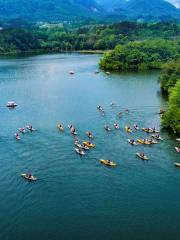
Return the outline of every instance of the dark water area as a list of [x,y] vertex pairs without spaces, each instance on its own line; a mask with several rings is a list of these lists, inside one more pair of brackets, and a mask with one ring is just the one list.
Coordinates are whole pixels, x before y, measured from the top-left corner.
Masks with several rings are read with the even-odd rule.
[[[179,156],[173,148],[178,145],[174,136],[164,130],[160,133],[165,140],[158,144],[151,146],[132,146],[127,142],[127,138],[144,138],[149,136],[141,131],[129,135],[125,132],[124,127],[136,123],[142,127],[153,127],[160,128],[160,117],[158,113],[160,109],[165,107],[167,103],[160,91],[158,80],[158,72],[143,72],[115,73],[108,76],[104,73],[94,74],[98,67],[99,55],[77,54],[57,54],[53,55],[43,55],[14,58],[3,57],[0,61],[0,123],[1,127],[0,138],[0,239],[5,240],[39,239],[50,240],[78,240],[83,239],[92,240],[178,240],[180,232],[180,170],[174,167],[174,162],[180,162]],[[94,132],[96,148],[91,150],[83,157],[78,156],[74,151],[73,139],[69,132],[67,125],[72,123],[76,126],[80,140],[87,140],[85,132],[90,131]],[[14,134],[19,128],[31,123],[38,131],[25,134],[18,143],[14,138]],[[20,173],[30,171],[39,178],[37,182],[31,183],[21,178]],[[98,163],[101,158],[113,160],[119,165],[115,168],[108,168]],[[120,130],[107,133],[103,128],[103,124],[109,124],[113,129],[113,123],[119,121]],[[143,151],[150,157],[150,161],[144,162],[136,158],[135,152]],[[7,102],[12,100],[18,102],[18,108],[9,111],[5,106]],[[97,105],[102,105],[107,112],[103,118],[96,109]],[[117,119],[117,113],[127,108],[131,109],[129,113],[124,114],[121,119]],[[61,133],[56,129],[57,122],[61,122],[65,127],[65,132]],[[113,108],[109,104],[114,101],[118,106]],[[67,74],[70,70],[74,70],[76,74],[72,75]]]

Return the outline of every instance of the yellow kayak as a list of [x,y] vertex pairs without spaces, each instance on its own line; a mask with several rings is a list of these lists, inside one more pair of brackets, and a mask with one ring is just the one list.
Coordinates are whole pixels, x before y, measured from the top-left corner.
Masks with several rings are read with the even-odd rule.
[[112,167],[116,167],[117,165],[117,164],[109,160],[100,159],[100,162],[105,165],[108,166]]
[[141,139],[138,139],[137,142],[141,144],[149,145],[154,144],[149,142],[150,141],[145,141]]
[[60,131],[64,131],[64,129],[61,124],[58,124],[57,127]]
[[144,140],[140,139],[137,139],[137,142],[141,144],[144,144]]
[[94,148],[96,145],[91,143],[87,141],[84,141],[83,144],[88,147],[90,148]]
[[131,133],[133,131],[128,127],[126,125],[125,129],[127,133]]

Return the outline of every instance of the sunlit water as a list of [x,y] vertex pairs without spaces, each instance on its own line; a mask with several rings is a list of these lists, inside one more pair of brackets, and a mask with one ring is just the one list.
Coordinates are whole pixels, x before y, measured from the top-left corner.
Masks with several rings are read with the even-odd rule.
[[[137,123],[142,127],[160,127],[160,118],[157,111],[166,104],[161,95],[158,83],[158,72],[112,74],[108,76],[102,72],[98,75],[93,74],[98,68],[99,55],[87,55],[69,54],[65,55],[45,55],[16,58],[4,58],[0,60],[0,123],[1,127],[0,136],[0,239],[5,240],[39,239],[50,240],[79,240],[83,239],[90,240],[149,240],[174,240],[179,239],[180,229],[180,171],[172,165],[180,159],[174,148],[177,144],[175,137],[164,131],[161,134],[165,141],[153,146],[140,146],[134,147],[127,143],[127,138],[147,137],[145,133],[139,132],[128,135],[124,130],[124,125]],[[88,152],[86,156],[81,159],[74,151],[73,139],[66,127],[65,133],[61,133],[55,128],[58,120],[66,126],[71,123],[75,125],[81,140],[87,139],[85,133],[88,129],[94,133],[96,148]],[[28,133],[23,136],[20,142],[16,142],[13,135],[18,129],[30,123],[39,131],[32,133]],[[35,183],[27,182],[20,177],[20,173],[30,171],[40,179]],[[103,125],[107,122],[112,128],[114,121],[119,121],[121,129],[110,133],[104,132]],[[117,168],[109,169],[99,163],[99,158],[111,159],[118,164]],[[143,162],[135,157],[136,151],[143,151],[152,159],[148,162]],[[15,101],[20,105],[14,110],[8,110],[4,105],[11,100]],[[106,116],[102,117],[95,108],[100,104],[106,109]],[[131,110],[129,114],[124,114],[120,120],[116,117],[117,113],[127,108]],[[112,100],[119,105],[115,108],[109,107]],[[69,70],[74,70],[76,75],[68,75]]]

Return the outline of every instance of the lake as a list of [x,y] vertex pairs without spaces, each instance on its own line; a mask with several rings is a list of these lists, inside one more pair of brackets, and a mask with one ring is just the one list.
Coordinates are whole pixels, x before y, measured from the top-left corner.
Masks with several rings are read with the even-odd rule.
[[[179,239],[180,229],[180,171],[172,165],[179,160],[179,156],[173,148],[178,145],[174,136],[163,130],[161,134],[165,141],[152,146],[132,146],[127,142],[127,138],[144,138],[149,136],[141,131],[128,135],[123,127],[136,123],[142,127],[153,127],[160,128],[160,121],[159,110],[167,104],[161,93],[158,81],[158,72],[138,72],[114,73],[109,76],[105,73],[93,74],[98,68],[99,55],[73,54],[57,54],[53,55],[26,56],[22,57],[3,57],[0,61],[0,122],[1,126],[0,141],[0,239],[7,240],[37,239],[52,240],[85,240],[174,240]],[[86,156],[81,157],[75,153],[73,139],[67,127],[68,123],[76,126],[80,140],[87,140],[85,132],[90,131],[94,132],[96,148],[89,151]],[[19,142],[15,141],[14,134],[20,128],[28,124],[32,124],[37,130],[36,132],[24,134]],[[20,177],[21,173],[31,171],[39,180],[33,183],[26,181]],[[110,159],[118,164],[116,168],[108,168],[99,163],[100,158]],[[113,123],[119,121],[120,130],[107,133],[103,128],[104,124],[109,124],[113,129]],[[150,157],[150,161],[144,162],[134,156],[137,151],[143,151]],[[18,107],[12,111],[4,107],[8,101],[14,101],[18,103]],[[65,133],[58,132],[56,126],[59,121],[65,126]],[[97,110],[97,105],[102,105],[107,113],[102,117]],[[128,108],[131,113],[124,113],[121,119],[117,119],[117,113]],[[118,106],[111,108],[110,102],[116,102]],[[75,70],[75,75],[69,75],[69,70]]]

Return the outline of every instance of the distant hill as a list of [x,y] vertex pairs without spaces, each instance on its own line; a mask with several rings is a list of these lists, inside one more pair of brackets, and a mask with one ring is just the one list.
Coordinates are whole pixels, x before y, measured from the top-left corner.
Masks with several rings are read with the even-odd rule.
[[[112,15],[122,17],[122,16],[127,18],[128,20],[129,18],[136,19],[140,19],[144,20],[153,19],[159,20],[175,18],[173,19],[180,19],[180,10],[175,7],[174,5],[169,2],[164,0],[97,0],[99,4],[105,7],[106,11],[107,11]],[[176,0],[177,3],[178,0]]]
[[22,18],[27,20],[38,21],[49,21],[68,20],[84,18],[95,17],[102,15],[103,11],[101,7],[97,3],[95,0],[0,0],[0,18],[10,18],[8,19],[17,18]]
[[102,19],[108,21],[112,20],[117,19],[117,21],[122,20],[140,20],[144,21],[155,20],[159,20],[180,19],[180,10],[167,1],[174,1],[177,5],[178,0],[124,0],[0,0],[0,19],[22,19],[35,22],[40,21],[46,22],[53,21],[71,20],[98,19]]

